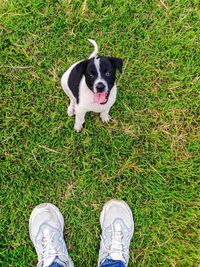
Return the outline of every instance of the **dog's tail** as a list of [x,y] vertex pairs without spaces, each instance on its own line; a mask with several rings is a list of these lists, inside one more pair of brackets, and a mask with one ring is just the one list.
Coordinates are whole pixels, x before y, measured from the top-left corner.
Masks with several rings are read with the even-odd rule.
[[94,45],[94,49],[93,53],[89,56],[89,59],[96,56],[98,53],[98,48],[97,44],[94,40],[90,39],[88,39],[90,43],[92,43]]

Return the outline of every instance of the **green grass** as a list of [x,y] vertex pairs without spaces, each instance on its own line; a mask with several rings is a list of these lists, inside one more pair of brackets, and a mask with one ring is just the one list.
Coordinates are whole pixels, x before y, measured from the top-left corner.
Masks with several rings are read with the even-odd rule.
[[[58,206],[65,218],[65,236],[69,251],[76,266],[96,266],[98,255],[100,230],[99,223],[99,214],[104,203],[111,198],[125,199],[133,211],[135,222],[135,233],[131,244],[129,266],[199,266],[198,255],[199,242],[198,235],[199,220],[198,201],[198,183],[200,172],[200,135],[199,60],[200,56],[199,45],[199,1],[180,0],[174,1],[133,1],[129,0],[105,1],[73,1],[20,0],[16,1],[0,1],[0,58],[2,122],[1,139],[1,179],[0,192],[1,202],[0,225],[0,266],[36,266],[37,260],[35,252],[28,235],[28,221],[32,209],[41,202],[51,202]],[[60,77],[70,65],[78,60],[87,58],[93,49],[87,39],[95,39],[98,43],[101,55],[109,55],[121,57],[124,61],[124,73],[118,77],[118,98],[111,112],[113,120],[107,125],[103,125],[97,114],[88,114],[85,127],[80,135],[73,130],[74,119],[67,116],[68,99],[60,85]]]

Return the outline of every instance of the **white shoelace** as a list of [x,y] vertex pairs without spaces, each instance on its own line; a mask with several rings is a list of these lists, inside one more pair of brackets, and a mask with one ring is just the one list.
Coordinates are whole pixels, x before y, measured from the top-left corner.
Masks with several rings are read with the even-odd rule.
[[122,227],[120,223],[119,223],[114,227],[113,223],[111,226],[112,228],[109,232],[113,233],[115,234],[111,234],[111,238],[110,242],[109,242],[101,236],[102,241],[105,251],[109,254],[107,255],[115,254],[119,254],[124,261],[126,262],[126,259],[125,254],[128,258],[129,257],[129,253],[127,251],[129,246],[125,245],[128,240],[128,238],[127,237],[125,241],[123,241],[123,234]]
[[[65,254],[59,253],[59,251],[60,247],[56,246],[55,247],[54,235],[55,237],[56,233],[51,233],[53,234],[46,233],[43,238],[41,242],[42,248],[42,252],[41,250],[41,246],[37,246],[37,247],[40,251],[41,255],[41,260],[37,263],[39,264],[43,262],[49,258],[53,257],[66,256]],[[57,244],[58,246],[58,241]]]

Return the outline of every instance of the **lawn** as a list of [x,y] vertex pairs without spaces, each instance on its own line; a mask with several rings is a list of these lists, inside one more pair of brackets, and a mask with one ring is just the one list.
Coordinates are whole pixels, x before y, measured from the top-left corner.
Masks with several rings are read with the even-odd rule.
[[[199,222],[198,197],[198,183],[200,175],[200,99],[199,91],[200,83],[200,42],[199,0],[156,1],[110,0],[86,1],[9,0],[0,2],[0,37],[1,129],[1,173],[0,196],[1,200],[0,225],[0,265],[4,267],[37,266],[37,256],[28,235],[28,222],[31,211],[38,203],[51,202],[58,206],[65,218],[65,239],[71,256],[76,266],[97,266],[100,230],[99,217],[103,204],[111,198],[125,199],[133,211],[135,223],[135,233],[131,244],[129,266],[185,266],[199,266],[198,255],[199,242],[198,235]],[[87,114],[86,123],[82,133],[78,134],[73,130],[74,118],[67,116],[68,99],[61,88],[60,79],[65,70],[74,62],[87,58],[93,49],[87,38],[95,39],[99,46],[100,54],[120,57],[124,60],[123,74],[118,76],[118,98],[111,111],[112,121],[104,125],[97,114]]]

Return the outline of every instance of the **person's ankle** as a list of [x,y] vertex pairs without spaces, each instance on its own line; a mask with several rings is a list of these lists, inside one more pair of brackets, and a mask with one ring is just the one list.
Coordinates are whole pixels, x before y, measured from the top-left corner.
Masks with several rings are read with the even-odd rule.
[[53,261],[53,263],[55,263],[59,264],[60,267],[67,267],[68,266],[66,262],[63,262],[62,259],[61,261],[57,255]]

